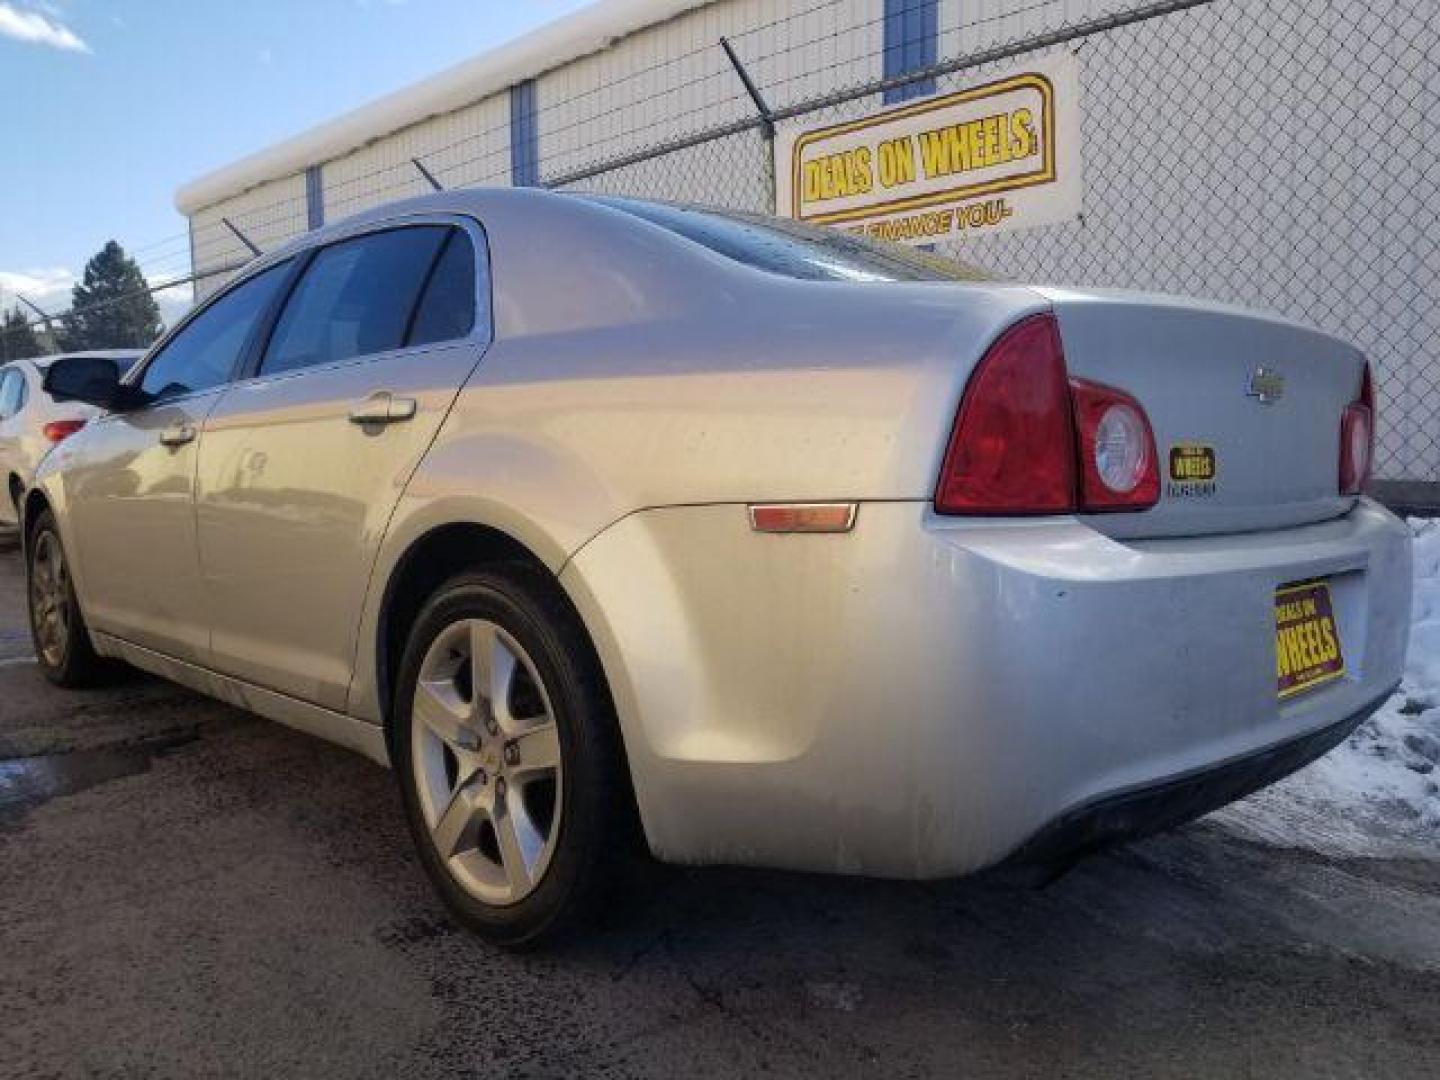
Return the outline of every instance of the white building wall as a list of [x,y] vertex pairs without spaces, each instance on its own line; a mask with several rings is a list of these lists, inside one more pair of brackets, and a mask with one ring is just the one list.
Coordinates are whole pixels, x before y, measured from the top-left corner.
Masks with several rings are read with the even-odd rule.
[[564,175],[594,163],[756,115],[755,108],[719,43],[722,36],[728,38],[772,109],[843,87],[872,81],[880,76],[883,51],[883,4],[878,0],[840,0],[827,4],[790,0],[722,0],[621,40],[610,50],[581,59],[539,78],[540,140],[545,175]]
[[508,184],[510,180],[509,110],[508,95],[500,94],[468,107],[421,122],[322,166],[325,219],[330,222],[399,198],[426,193],[432,189],[410,160],[418,157],[445,187]]
[[221,221],[227,217],[262,250],[268,250],[306,231],[307,225],[305,180],[303,174],[269,182],[226,201],[193,214],[190,218],[192,257],[195,274],[211,274],[196,281],[195,292],[197,301],[205,298],[223,285],[230,275],[213,273],[219,269],[245,263],[251,259],[251,253]]
[[[1440,199],[1440,21],[1424,0],[1218,0],[1208,5],[1067,44],[1080,53],[1085,187],[1083,220],[1059,227],[990,236],[953,250],[1011,275],[1071,283],[1155,288],[1271,308],[1338,332],[1365,346],[1376,366],[1382,407],[1380,471],[1395,478],[1440,479]],[[536,76],[540,176],[549,179],[751,115],[754,109],[718,43],[727,36],[770,104],[778,109],[881,77],[884,51],[884,0],[718,0],[619,39],[609,47]],[[411,126],[321,165],[327,220],[427,189],[408,159],[418,155],[447,185],[510,182],[510,95],[503,93]],[[749,131],[582,180],[579,189],[770,210],[770,151],[759,130]],[[966,55],[1134,6],[1134,0],[940,0],[937,52],[940,59]],[[267,247],[306,228],[305,179],[299,175],[267,184],[193,214],[196,267],[222,265],[246,254],[217,221],[226,214]],[[872,97],[803,117],[811,127],[876,107]],[[940,92],[985,76],[983,69],[941,79]]]
[[956,57],[1030,38],[1040,34],[1068,27],[1103,14],[1135,8],[1134,0],[941,0],[939,23],[939,57]]

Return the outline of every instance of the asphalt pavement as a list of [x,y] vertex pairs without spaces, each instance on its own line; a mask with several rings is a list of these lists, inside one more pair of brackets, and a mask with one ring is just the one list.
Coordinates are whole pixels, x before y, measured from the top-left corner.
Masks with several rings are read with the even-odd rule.
[[109,690],[67,695],[48,686],[29,659],[19,555],[0,538],[0,1076],[346,1077],[1153,1076],[1435,1077],[1440,1074],[1440,863],[1426,858],[1337,858],[1317,851],[1253,843],[1211,821],[1097,857],[1041,891],[990,878],[915,885],[728,870],[639,870],[596,933],[549,952],[518,957],[496,951],[454,927],[430,892],[410,849],[391,776],[357,756],[139,675]]

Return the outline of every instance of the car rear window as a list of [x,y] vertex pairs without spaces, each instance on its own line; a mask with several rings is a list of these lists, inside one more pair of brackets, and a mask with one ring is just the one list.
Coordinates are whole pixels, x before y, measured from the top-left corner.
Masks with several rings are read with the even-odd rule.
[[583,196],[590,201],[626,212],[666,229],[747,266],[795,279],[821,281],[881,282],[954,281],[970,282],[999,280],[996,275],[961,262],[923,250],[875,240],[847,232],[764,215],[613,197]]

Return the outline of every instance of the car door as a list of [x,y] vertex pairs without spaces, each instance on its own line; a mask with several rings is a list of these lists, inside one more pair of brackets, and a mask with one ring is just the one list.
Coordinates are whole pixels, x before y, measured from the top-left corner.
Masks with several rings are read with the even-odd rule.
[[227,390],[205,423],[199,471],[198,534],[205,593],[213,621],[213,666],[225,674],[331,709],[343,709],[354,663],[357,627],[374,559],[392,510],[489,340],[489,291],[483,234],[473,222],[439,219],[375,228],[320,247],[299,277],[250,376]]
[[182,660],[203,664],[209,660],[209,627],[198,569],[194,501],[198,436],[224,385],[233,377],[293,268],[286,262],[258,273],[222,294],[182,326],[135,377],[146,404],[133,410],[101,416],[57,448],[67,510],[68,534],[86,616],[92,629]]

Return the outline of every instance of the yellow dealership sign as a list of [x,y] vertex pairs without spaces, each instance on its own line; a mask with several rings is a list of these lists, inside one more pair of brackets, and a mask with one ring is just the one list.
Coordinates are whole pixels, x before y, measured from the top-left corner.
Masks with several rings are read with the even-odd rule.
[[783,129],[776,141],[777,213],[806,222],[831,225],[882,238],[917,244],[999,230],[1059,223],[1079,216],[1081,199],[1078,102],[1078,61],[1068,53],[998,75],[958,92],[916,100],[888,110],[817,129]]

